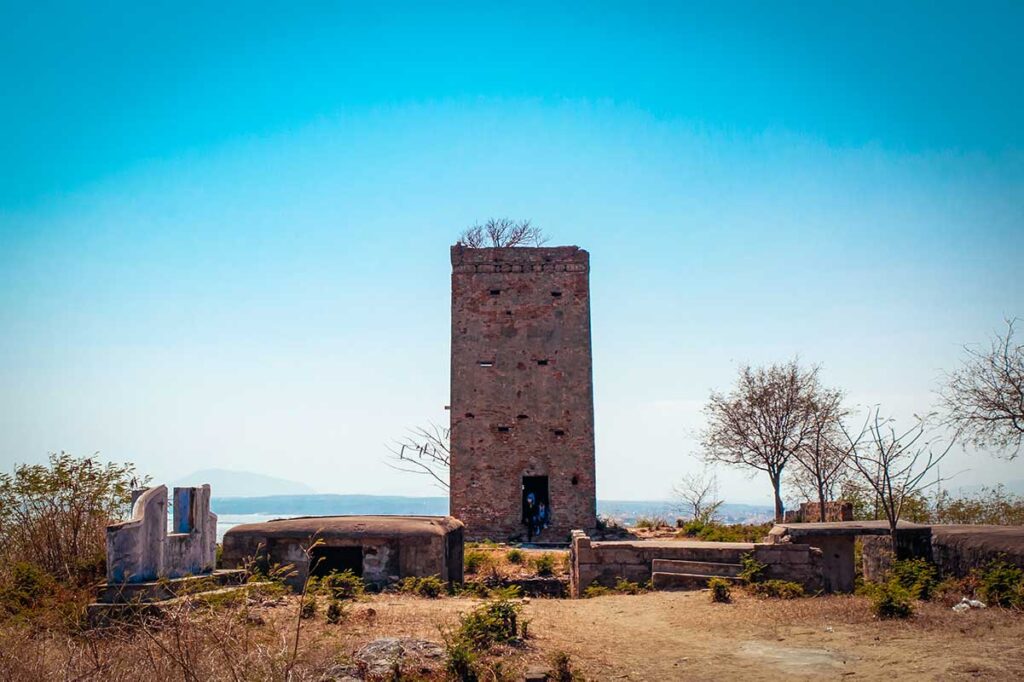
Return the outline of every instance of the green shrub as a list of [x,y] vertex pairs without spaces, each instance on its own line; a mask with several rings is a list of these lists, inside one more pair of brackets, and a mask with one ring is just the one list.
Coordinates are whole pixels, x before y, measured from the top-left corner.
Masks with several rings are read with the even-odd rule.
[[871,607],[874,614],[880,618],[908,618],[913,614],[912,597],[910,590],[902,585],[896,579],[892,579],[883,583],[870,585],[866,588],[871,599]]
[[643,593],[646,590],[639,584],[619,577],[614,588],[617,593],[634,595]]
[[724,524],[699,520],[690,520],[676,525],[681,529],[676,533],[676,537],[694,539],[713,542],[760,542],[771,531],[772,524]]
[[768,565],[755,560],[752,552],[742,554],[740,561],[742,568],[738,576],[744,583],[749,585],[764,580],[764,574]]
[[331,599],[326,612],[326,620],[328,624],[338,624],[344,621],[348,615],[348,606],[346,602]]
[[520,565],[524,563],[525,559],[525,553],[521,549],[515,548],[517,549],[510,549],[506,554],[506,558],[508,562],[513,564]]
[[474,597],[482,599],[487,599],[490,595],[490,590],[484,583],[476,581],[468,581],[461,584],[453,584],[451,591],[452,594],[457,596]]
[[464,553],[464,569],[466,573],[473,574],[479,573],[483,569],[489,566],[493,565],[493,559],[490,552],[474,549],[470,549]]
[[418,577],[410,576],[402,580],[399,584],[399,591],[429,598],[438,598],[444,591],[446,587],[445,583],[437,576]]
[[314,596],[304,596],[300,608],[300,618],[305,619],[312,619],[316,614],[318,606],[317,602]]
[[727,603],[731,602],[731,586],[729,581],[719,577],[713,577],[708,582],[708,586],[711,591],[711,598],[712,602],[721,603]]
[[990,606],[1015,607],[1024,609],[1024,569],[998,560],[992,562],[984,569],[977,572],[978,590],[978,595],[984,603]]
[[541,576],[549,576],[553,575],[555,566],[555,556],[550,553],[545,553],[534,559],[534,566],[538,575]]
[[448,677],[459,682],[476,682],[479,678],[476,671],[477,665],[477,656],[472,646],[468,641],[452,635],[448,635],[444,637],[445,643],[445,667]]
[[493,645],[516,641],[518,634],[517,620],[521,609],[520,605],[508,599],[496,599],[485,603],[461,617],[457,637],[471,644],[475,650],[483,650]]
[[906,559],[894,561],[891,570],[891,576],[902,586],[908,590],[913,598],[926,601],[930,599],[938,583],[938,573],[936,567],[924,559]]
[[584,679],[582,675],[573,670],[570,655],[562,651],[557,651],[550,656],[550,663],[552,670],[550,678],[553,682],[573,682]]
[[9,573],[5,584],[0,592],[0,601],[5,609],[13,613],[40,606],[45,598],[53,593],[56,587],[56,582],[48,573],[36,564],[21,561],[15,563],[9,567]]
[[613,594],[615,592],[610,588],[594,582],[583,590],[583,598],[591,598]]
[[355,599],[363,595],[365,591],[365,585],[362,579],[350,570],[346,570],[342,572],[334,571],[320,578],[316,590],[326,594],[333,599],[340,600]]
[[764,580],[766,581],[753,583],[750,586],[752,592],[757,596],[764,598],[795,599],[805,596],[805,592],[801,584],[795,582],[780,580]]
[[514,600],[522,597],[522,589],[517,585],[507,585],[509,586],[491,588],[488,593],[488,598],[503,600]]
[[130,517],[133,481],[144,486],[147,480],[137,481],[133,464],[104,463],[95,457],[77,458],[63,452],[49,455],[48,464],[15,465],[13,473],[0,473],[0,565],[24,561],[32,562],[62,584],[69,586],[90,586],[105,573],[106,525]]

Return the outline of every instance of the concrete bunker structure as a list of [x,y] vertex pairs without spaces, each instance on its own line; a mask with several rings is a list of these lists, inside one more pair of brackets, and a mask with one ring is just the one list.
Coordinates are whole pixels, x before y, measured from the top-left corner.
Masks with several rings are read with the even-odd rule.
[[742,561],[745,554],[765,565],[764,578],[798,582],[810,593],[827,590],[822,568],[821,551],[806,544],[685,541],[681,540],[628,540],[594,541],[581,530],[573,531],[570,549],[570,596],[579,598],[591,583],[611,587],[620,579],[643,583],[650,580],[654,589],[702,589],[713,576],[738,583],[743,566]]
[[173,504],[172,532],[168,535],[168,492],[165,485],[133,491],[132,518],[107,527],[107,585],[147,582],[167,578],[171,579],[210,573],[215,569],[217,516],[210,511],[210,486],[174,488]]
[[[858,538],[872,539],[891,547],[890,529],[887,521],[865,521],[859,522],[847,521],[843,522],[823,522],[778,524],[772,528],[766,540],[772,544],[802,543],[818,548],[822,554],[822,572],[825,589],[830,592],[845,593],[853,592],[855,577],[855,543]],[[897,525],[897,542],[900,547],[900,558],[923,555],[931,540],[931,527],[902,521]],[[865,568],[869,564],[865,556]]]
[[[463,523],[451,517],[407,516],[366,516],[303,517],[240,525],[228,530],[223,539],[222,566],[241,567],[249,560],[265,561],[272,565],[292,565],[296,573],[288,580],[292,586],[300,586],[310,574],[320,576],[336,571],[350,570],[369,584],[380,586],[407,577],[437,576],[449,583],[460,583],[463,579]],[[308,557],[304,549],[319,541]]]

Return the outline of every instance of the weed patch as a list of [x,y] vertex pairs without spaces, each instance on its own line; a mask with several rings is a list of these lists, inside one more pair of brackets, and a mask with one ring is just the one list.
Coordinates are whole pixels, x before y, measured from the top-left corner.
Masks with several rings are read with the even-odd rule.
[[438,598],[445,591],[446,585],[438,576],[417,577],[411,576],[402,580],[399,584],[399,591],[428,598]]
[[324,594],[335,600],[350,600],[360,598],[365,593],[365,585],[362,579],[350,570],[341,572],[333,571],[320,579],[315,586],[315,590]]
[[718,577],[714,577],[709,580],[708,585],[710,589],[712,602],[721,603],[731,603],[731,587],[729,581]]
[[798,583],[781,580],[766,580],[761,582],[751,583],[750,588],[751,592],[758,597],[767,598],[790,599],[800,598],[805,596],[805,592],[802,586]]
[[938,573],[936,567],[924,559],[907,559],[894,562],[891,571],[891,576],[903,587],[907,589],[913,598],[926,601],[930,599],[938,584]]
[[865,586],[871,601],[871,610],[877,617],[885,619],[903,619],[908,618],[913,614],[912,597],[910,590],[905,587],[896,579],[891,579],[884,583]]

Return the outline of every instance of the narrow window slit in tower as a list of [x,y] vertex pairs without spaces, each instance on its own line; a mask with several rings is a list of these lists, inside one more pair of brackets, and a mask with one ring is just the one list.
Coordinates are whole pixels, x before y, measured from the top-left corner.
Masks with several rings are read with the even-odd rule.
[[506,310],[505,313],[506,315],[510,316],[512,315],[512,311],[510,310]]
[[491,290],[489,292],[491,296],[495,296],[500,295],[501,290],[499,289],[489,289]]
[[551,291],[551,296],[555,298],[558,298],[562,296],[562,292],[560,291]]
[[493,361],[482,360],[478,362],[478,363],[480,367],[487,367],[485,368],[493,367],[494,363]]
[[465,418],[469,419],[473,419],[476,417],[475,416],[473,413],[469,412],[466,413],[465,414]]
[[553,435],[557,437],[561,437],[565,435],[565,431],[562,429],[553,429],[552,431]]
[[540,359],[536,361],[539,366],[544,366],[548,365],[548,359]]
[[506,433],[510,432],[510,427],[508,426],[498,426],[496,430],[500,433]]

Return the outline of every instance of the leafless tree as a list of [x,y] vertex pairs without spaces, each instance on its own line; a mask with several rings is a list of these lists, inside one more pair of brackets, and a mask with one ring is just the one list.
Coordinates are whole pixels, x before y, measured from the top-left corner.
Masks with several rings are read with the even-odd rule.
[[714,473],[708,466],[699,472],[685,475],[680,482],[673,487],[673,496],[680,502],[680,506],[684,512],[689,514],[692,519],[705,523],[714,521],[716,513],[724,501],[718,498],[718,485],[717,478]]
[[965,346],[966,359],[960,369],[948,375],[941,396],[947,423],[955,428],[977,447],[995,449],[1009,459],[1017,458],[1024,442],[1024,345],[1014,341],[1014,320],[1006,320],[1007,328],[1004,335],[996,334],[987,349]]
[[458,243],[471,248],[494,247],[539,246],[547,242],[547,238],[539,227],[533,226],[530,220],[517,221],[505,218],[496,219],[492,218],[481,224],[477,224],[467,229],[460,236]]
[[824,522],[826,518],[826,503],[834,497],[847,470],[846,453],[840,421],[848,414],[842,405],[843,396],[842,391],[822,388],[815,391],[809,398],[811,402],[809,434],[802,445],[793,454],[793,459],[798,465],[792,478],[794,486],[809,499],[816,499],[819,503],[819,520]]
[[897,547],[897,526],[907,504],[928,488],[941,482],[938,476],[926,483],[925,478],[936,467],[954,445],[956,439],[946,439],[945,445],[937,438],[928,439],[930,424],[928,418],[919,418],[911,428],[901,431],[896,429],[893,418],[883,417],[878,406],[870,410],[860,431],[853,435],[843,426],[848,446],[846,459],[875,495],[876,501],[888,522],[894,555]]
[[390,454],[388,465],[397,470],[429,476],[443,489],[449,490],[450,450],[450,429],[432,423],[427,427],[417,427],[410,430],[408,435],[388,446]]
[[784,364],[773,364],[766,368],[742,367],[735,388],[727,395],[713,391],[704,410],[708,422],[702,434],[706,460],[755,469],[767,473],[773,487],[776,522],[783,521],[784,507],[780,491],[783,471],[791,457],[804,446],[814,428],[812,399],[818,390],[818,367],[804,369],[794,360]]

